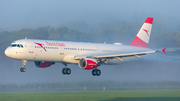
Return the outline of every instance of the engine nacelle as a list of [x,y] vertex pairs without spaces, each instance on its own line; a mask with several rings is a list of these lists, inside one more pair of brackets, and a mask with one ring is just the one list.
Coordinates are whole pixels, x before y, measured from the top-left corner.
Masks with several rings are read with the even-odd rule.
[[94,59],[87,58],[83,58],[79,60],[79,64],[80,68],[85,69],[92,69],[97,67],[98,66],[98,62]]
[[46,62],[38,61],[34,61],[35,65],[40,68],[45,68],[55,64],[55,62]]

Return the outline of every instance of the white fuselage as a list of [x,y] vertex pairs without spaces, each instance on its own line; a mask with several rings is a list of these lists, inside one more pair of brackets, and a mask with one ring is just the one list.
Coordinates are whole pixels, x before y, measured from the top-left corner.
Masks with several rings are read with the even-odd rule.
[[[58,41],[44,40],[40,40],[22,39],[23,40],[18,40],[14,42],[5,50],[5,54],[9,57],[15,59],[21,60],[38,61],[58,62],[73,63],[78,63],[79,61],[80,60],[75,60],[74,57],[76,55],[86,55],[84,56],[93,55],[99,55],[103,54],[104,55],[108,54],[108,55],[112,54],[136,52],[139,52],[150,51],[151,49],[139,47],[137,47],[126,45],[105,44],[91,43],[74,42]],[[12,47],[12,45],[21,45],[24,47],[14,46]]]

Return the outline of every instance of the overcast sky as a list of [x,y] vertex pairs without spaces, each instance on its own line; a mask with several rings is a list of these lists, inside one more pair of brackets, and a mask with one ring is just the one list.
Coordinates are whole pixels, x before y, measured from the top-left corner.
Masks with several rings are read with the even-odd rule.
[[180,12],[179,14],[180,6],[180,0],[0,0],[0,29],[5,29],[8,27],[16,26],[21,27],[28,27],[32,28],[46,26],[51,25],[49,26],[55,27],[74,21],[81,21],[91,25],[92,24],[94,24],[102,22],[107,22],[127,21],[132,22],[139,21],[143,21],[148,17],[154,17],[156,21],[161,20],[166,21],[170,24],[174,24],[178,25],[180,21],[179,19],[180,17]]

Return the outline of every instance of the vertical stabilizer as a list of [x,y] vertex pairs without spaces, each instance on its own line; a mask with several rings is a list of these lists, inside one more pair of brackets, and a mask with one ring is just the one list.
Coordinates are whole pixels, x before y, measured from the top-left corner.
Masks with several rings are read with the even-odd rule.
[[147,48],[148,46],[150,36],[151,32],[151,30],[153,22],[153,18],[148,17],[141,28],[133,41],[130,45],[132,46],[143,47]]

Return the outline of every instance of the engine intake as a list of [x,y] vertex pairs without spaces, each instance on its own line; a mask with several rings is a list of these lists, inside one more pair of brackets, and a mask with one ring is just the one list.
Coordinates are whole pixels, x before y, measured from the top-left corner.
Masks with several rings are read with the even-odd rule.
[[34,61],[35,65],[40,68],[45,68],[55,64],[55,62],[46,62],[38,61]]
[[83,69],[92,69],[97,67],[98,66],[98,62],[94,59],[87,58],[83,58],[79,60],[79,67]]

